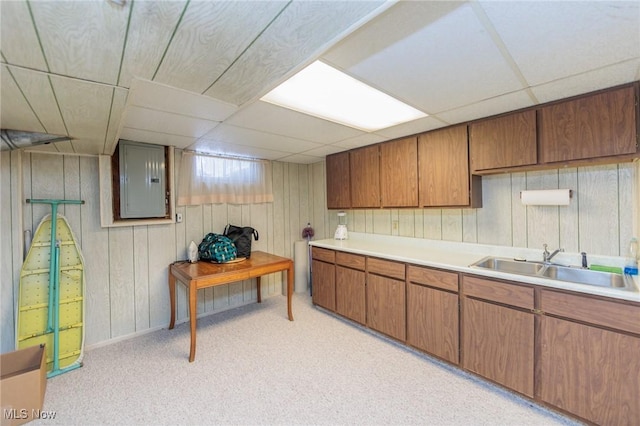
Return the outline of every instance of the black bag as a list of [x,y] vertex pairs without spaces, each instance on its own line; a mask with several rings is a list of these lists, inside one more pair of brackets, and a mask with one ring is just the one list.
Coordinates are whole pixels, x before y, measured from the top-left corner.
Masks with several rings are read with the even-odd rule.
[[259,237],[258,231],[251,227],[241,227],[229,224],[224,228],[224,235],[233,241],[237,250],[237,258],[249,258],[251,254],[252,237],[257,241]]
[[198,249],[200,260],[210,261],[220,263],[224,263],[236,259],[237,255],[237,251],[235,245],[228,237],[218,234],[212,233],[208,233],[199,245]]

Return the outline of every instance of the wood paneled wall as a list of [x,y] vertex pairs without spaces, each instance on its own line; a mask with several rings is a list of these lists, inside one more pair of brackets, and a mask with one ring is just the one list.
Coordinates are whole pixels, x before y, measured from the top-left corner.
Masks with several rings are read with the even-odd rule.
[[[191,240],[198,243],[207,232],[221,232],[228,222],[252,226],[260,231],[260,240],[254,243],[256,249],[293,257],[293,241],[301,239],[301,231],[309,221],[315,231],[315,239],[331,238],[337,224],[336,210],[326,210],[325,162],[308,165],[273,162],[274,203],[241,206],[224,204],[176,208],[185,217],[181,224],[108,228],[100,228],[98,157],[14,152],[0,154],[0,322],[0,352],[14,349],[15,307],[23,249],[23,230],[34,231],[42,217],[49,212],[49,206],[25,204],[25,198],[52,198],[85,199],[84,206],[61,206],[59,211],[68,218],[85,257],[87,278],[86,345],[93,346],[167,326],[169,319],[167,269],[171,262],[186,258],[186,248]],[[567,251],[606,255],[624,255],[629,239],[638,233],[638,162],[624,164],[483,176],[483,209],[385,209],[349,210],[348,228],[356,232],[523,247],[540,248],[546,241],[552,248],[563,247]],[[255,301],[255,280],[200,291],[198,310],[199,314],[208,314]],[[571,188],[575,194],[569,207],[522,206],[518,198],[521,189]],[[264,294],[281,294],[283,282],[282,274],[275,274],[262,281]],[[178,286],[178,320],[187,320],[187,305],[184,287]],[[180,164],[181,152],[176,151],[176,167]]]
[[[255,227],[261,238],[253,242],[254,248],[293,258],[293,242],[299,239],[306,224],[314,221],[313,214],[316,193],[324,199],[324,183],[320,189],[313,182],[324,182],[324,164],[310,166],[279,162],[273,162],[274,203],[247,205],[215,204],[200,206],[177,207],[177,212],[183,214],[184,221],[180,224],[108,228],[100,227],[98,157],[14,152],[0,154],[0,231],[1,326],[0,351],[5,352],[15,348],[15,305],[18,295],[19,274],[22,263],[24,229],[34,232],[42,217],[50,212],[50,206],[25,204],[27,198],[84,199],[83,206],[60,206],[59,212],[67,217],[85,257],[86,275],[86,346],[95,346],[136,334],[169,326],[169,307],[167,277],[168,265],[173,261],[186,259],[188,243],[193,240],[197,245],[207,232],[222,233],[226,223]],[[256,298],[255,279],[202,290],[198,299],[198,314],[207,314],[254,302]],[[263,295],[281,294],[284,280],[282,272],[263,278]],[[178,321],[187,320],[188,314],[185,287],[178,285]],[[176,151],[176,168],[180,166],[181,152]]]
[[[609,165],[483,176],[483,209],[373,209],[348,211],[348,230],[372,234],[391,235],[518,247],[539,248],[546,242],[552,250],[560,246],[567,251],[612,256],[624,256],[631,237],[639,233],[638,200],[640,196],[638,187],[638,162]],[[569,188],[573,190],[573,197],[569,206],[522,206],[519,196],[521,190]],[[336,210],[330,210],[328,214],[329,231],[335,229],[337,222]]]

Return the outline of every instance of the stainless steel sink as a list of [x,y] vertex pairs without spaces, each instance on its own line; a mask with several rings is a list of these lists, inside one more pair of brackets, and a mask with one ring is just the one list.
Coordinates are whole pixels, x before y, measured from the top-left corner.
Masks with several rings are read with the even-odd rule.
[[621,274],[604,272],[568,267],[549,265],[542,271],[542,275],[549,278],[564,281],[573,282],[603,287],[623,289],[628,289],[633,288],[630,277],[626,275]]
[[537,262],[532,262],[509,259],[494,257],[487,257],[476,263],[471,266],[495,270],[495,271],[519,274],[528,275],[536,275],[544,268],[544,264]]
[[635,290],[632,278],[628,275],[596,271],[575,267],[547,264],[540,262],[510,259],[490,256],[483,259],[471,265],[473,267],[520,275],[532,276],[601,287],[629,290]]

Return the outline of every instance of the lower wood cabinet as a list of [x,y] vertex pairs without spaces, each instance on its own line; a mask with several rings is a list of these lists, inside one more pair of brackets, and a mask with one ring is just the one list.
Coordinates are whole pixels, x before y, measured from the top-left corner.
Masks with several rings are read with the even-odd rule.
[[[532,311],[534,302],[533,289],[512,284],[465,276],[463,282],[462,319],[462,367],[511,389],[530,397],[534,397],[534,315]],[[530,305],[529,311],[523,309],[522,305]]]
[[367,326],[402,341],[406,341],[406,314],[405,265],[401,263],[388,261],[376,258],[369,258],[367,268]]
[[336,266],[336,311],[337,313],[362,324],[366,323],[365,275],[365,272],[351,269],[340,266]]
[[411,265],[407,265],[407,343],[419,349],[455,364],[459,363],[459,313],[458,278],[457,273],[448,272]]
[[313,275],[312,288],[312,297],[313,303],[321,306],[330,310],[335,311],[336,306],[335,265],[313,259],[312,264]]
[[[537,399],[594,423],[604,425],[626,425],[637,424],[640,418],[640,337],[626,332],[640,332],[640,309],[625,304],[552,291],[542,290],[541,302],[546,314],[540,318],[540,330]],[[576,323],[573,318],[586,320],[592,324]],[[604,329],[599,324],[621,330]],[[582,310],[587,306],[594,310],[588,312]],[[554,315],[560,315],[567,318],[558,318]]]
[[312,247],[313,303],[449,362],[541,403],[595,424],[610,425],[636,425],[640,416],[640,304],[631,302],[454,272],[367,256]]

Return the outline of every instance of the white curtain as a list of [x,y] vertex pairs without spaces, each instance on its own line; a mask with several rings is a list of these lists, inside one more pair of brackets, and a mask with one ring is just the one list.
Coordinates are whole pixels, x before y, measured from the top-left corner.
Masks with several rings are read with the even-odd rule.
[[243,159],[220,157],[184,152],[182,156],[178,192],[177,205],[196,205],[222,203],[241,204],[273,202],[271,162],[262,160]]

